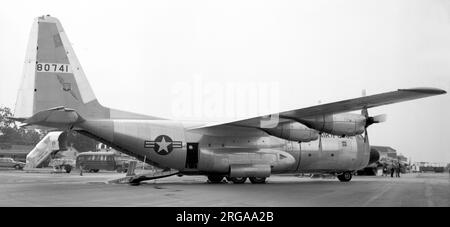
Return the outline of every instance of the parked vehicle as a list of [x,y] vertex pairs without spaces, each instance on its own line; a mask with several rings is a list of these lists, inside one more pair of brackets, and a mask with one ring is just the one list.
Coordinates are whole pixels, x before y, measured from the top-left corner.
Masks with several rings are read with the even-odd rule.
[[49,166],[53,167],[56,170],[64,170],[68,173],[72,172],[71,171],[75,166],[75,160],[67,158],[58,158],[56,159],[52,159],[49,164]]
[[85,152],[77,155],[76,162],[76,167],[81,169],[84,171],[93,172],[97,172],[100,170],[105,170],[121,172],[126,172],[128,167],[127,163],[123,160],[119,159],[116,160],[115,154],[112,152]]
[[25,164],[25,163],[17,161],[11,158],[0,158],[0,167],[9,168],[14,168],[18,170],[22,170],[24,168]]

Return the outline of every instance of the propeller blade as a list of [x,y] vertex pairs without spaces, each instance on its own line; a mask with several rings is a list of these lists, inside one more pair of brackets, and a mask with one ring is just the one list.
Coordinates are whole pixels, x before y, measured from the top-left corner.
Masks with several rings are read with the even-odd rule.
[[365,126],[366,128],[371,125],[375,123],[381,123],[386,121],[387,117],[387,115],[385,114],[380,114],[382,115],[378,115],[373,117],[367,117],[366,120],[366,124]]
[[368,135],[367,126],[364,131],[364,143],[367,143],[368,141]]
[[363,108],[361,111],[361,115],[363,115],[366,119],[370,117],[369,116],[367,108]]
[[385,114],[380,114],[382,115],[377,115],[373,117],[372,116],[374,123],[381,123],[386,121],[387,117],[387,115]]
[[323,134],[319,133],[319,152],[322,152],[322,135]]

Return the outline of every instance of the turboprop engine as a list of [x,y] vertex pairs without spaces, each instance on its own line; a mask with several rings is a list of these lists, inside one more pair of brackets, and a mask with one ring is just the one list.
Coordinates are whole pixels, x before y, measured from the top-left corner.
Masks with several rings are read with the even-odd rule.
[[385,115],[379,115],[372,117],[366,116],[362,114],[343,113],[341,114],[336,114],[324,115],[313,117],[307,118],[303,118],[299,121],[311,128],[318,130],[318,131],[340,136],[353,136],[363,134],[368,126],[374,123],[377,123],[385,121]]
[[275,136],[284,139],[292,141],[301,142],[309,142],[318,139],[319,135],[317,131],[297,122],[294,122],[290,123],[285,123],[278,126],[274,128],[268,128],[264,130],[270,135]]

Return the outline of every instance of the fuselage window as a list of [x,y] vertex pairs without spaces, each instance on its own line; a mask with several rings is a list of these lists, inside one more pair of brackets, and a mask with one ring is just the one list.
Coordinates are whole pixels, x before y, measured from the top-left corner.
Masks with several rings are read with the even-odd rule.
[[345,147],[347,146],[347,142],[346,141],[342,141],[342,146]]

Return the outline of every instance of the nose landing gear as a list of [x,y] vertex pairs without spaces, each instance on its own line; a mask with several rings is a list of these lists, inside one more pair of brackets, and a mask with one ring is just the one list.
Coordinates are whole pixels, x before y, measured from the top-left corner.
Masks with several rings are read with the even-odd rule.
[[345,172],[341,173],[343,174],[337,175],[337,178],[340,180],[338,181],[345,182],[349,182],[352,178],[352,172],[348,172],[349,171]]

